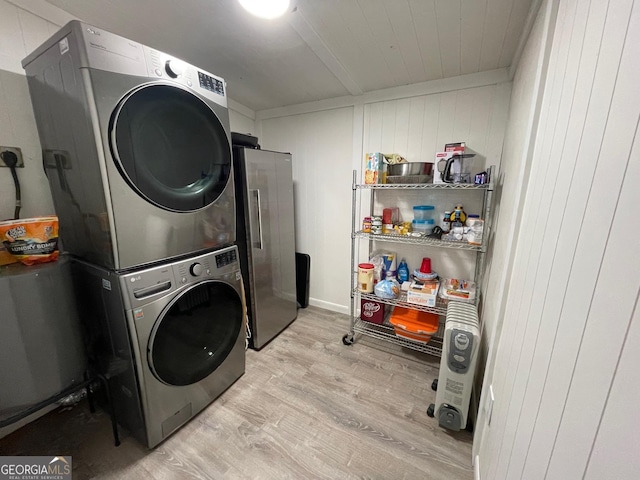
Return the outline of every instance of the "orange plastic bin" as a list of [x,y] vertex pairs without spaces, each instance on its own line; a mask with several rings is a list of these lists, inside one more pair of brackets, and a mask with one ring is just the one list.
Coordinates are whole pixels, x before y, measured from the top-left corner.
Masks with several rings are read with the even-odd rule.
[[394,327],[395,335],[421,343],[428,343],[433,335],[438,331],[439,320],[439,316],[435,314],[410,309],[403,307],[396,306],[393,311],[389,321]]

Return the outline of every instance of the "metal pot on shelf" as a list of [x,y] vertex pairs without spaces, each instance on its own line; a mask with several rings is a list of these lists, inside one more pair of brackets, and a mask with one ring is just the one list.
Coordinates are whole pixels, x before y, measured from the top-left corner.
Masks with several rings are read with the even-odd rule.
[[402,176],[425,175],[431,175],[433,171],[433,163],[425,162],[411,162],[407,163],[402,163],[390,165],[387,166],[387,176]]

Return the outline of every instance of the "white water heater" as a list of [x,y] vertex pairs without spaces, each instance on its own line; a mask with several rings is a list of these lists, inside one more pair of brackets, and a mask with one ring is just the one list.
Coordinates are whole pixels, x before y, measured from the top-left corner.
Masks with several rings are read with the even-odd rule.
[[439,426],[456,431],[466,428],[469,405],[474,379],[478,350],[480,343],[479,321],[476,306],[472,304],[450,301],[447,310],[442,355],[437,387],[436,403],[431,405],[427,413],[438,420]]

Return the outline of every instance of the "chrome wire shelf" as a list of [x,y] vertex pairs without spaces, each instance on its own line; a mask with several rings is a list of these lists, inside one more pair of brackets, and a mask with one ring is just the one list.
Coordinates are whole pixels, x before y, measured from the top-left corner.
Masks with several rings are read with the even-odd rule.
[[400,337],[396,336],[392,326],[384,324],[376,324],[358,319],[354,322],[354,332],[362,334],[371,337],[387,341],[391,343],[439,357],[442,355],[442,338],[440,330],[442,330],[442,323],[438,331],[431,339],[428,343],[424,344]]
[[358,189],[435,189],[478,190],[493,190],[493,186],[492,183],[482,184],[460,183],[443,183],[439,184],[431,183],[424,183],[420,184],[355,184],[353,188]]
[[449,248],[461,250],[476,251],[483,251],[483,246],[479,245],[472,245],[466,242],[460,241],[447,241],[425,236],[419,237],[415,237],[407,235],[393,234],[372,234],[361,231],[354,232],[354,238],[366,238],[370,240],[384,241],[391,242],[409,244],[424,245],[445,248]]
[[407,296],[406,292],[401,293],[398,299],[385,299],[371,293],[365,293],[361,292],[355,287],[352,292],[353,295],[359,295],[361,298],[394,306],[399,306],[416,310],[442,315],[446,315],[448,302],[437,297],[435,307],[428,307],[406,302]]

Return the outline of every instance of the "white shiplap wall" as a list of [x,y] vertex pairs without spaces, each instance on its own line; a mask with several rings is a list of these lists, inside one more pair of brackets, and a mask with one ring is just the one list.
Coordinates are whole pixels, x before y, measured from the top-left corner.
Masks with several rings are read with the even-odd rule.
[[[41,167],[41,150],[26,79],[20,61],[60,28],[65,23],[74,17],[44,2],[32,0],[24,2],[25,7],[40,13],[37,15],[4,0],[0,0],[0,145],[22,148],[25,167],[17,170],[21,184],[23,207],[21,213],[22,218],[52,214],[54,210],[48,183]],[[9,168],[0,168],[0,219],[12,218],[14,207],[14,187]],[[231,130],[241,132],[255,132],[254,113],[245,107],[236,104],[239,111],[230,109]]]
[[[435,152],[443,150],[446,143],[464,141],[478,155],[473,159],[474,171],[479,172],[489,165],[499,167],[510,94],[510,82],[368,104],[364,108],[363,152],[374,152],[397,153],[412,161],[434,162]],[[422,190],[401,192],[395,191],[379,192],[376,197],[377,201],[373,212],[369,211],[367,196],[358,216],[359,221],[364,215],[374,214],[381,215],[384,207],[398,206],[403,220],[413,220],[413,205],[434,205],[437,223],[446,210],[452,211],[456,203],[462,203],[467,213],[481,213],[482,192],[441,191]],[[405,256],[410,270],[418,268],[423,257],[431,257],[432,268],[445,277],[474,279],[476,257],[473,253],[426,247],[382,243],[375,246],[398,255],[398,260]]]
[[[491,249],[486,273],[487,277],[482,315],[485,327],[483,332],[484,348],[480,350],[479,365],[487,365],[483,385],[481,376],[476,377],[476,387],[482,390],[482,400],[479,404],[486,408],[486,399],[494,372],[496,347],[496,340],[501,330],[504,317],[504,302],[508,292],[511,276],[511,265],[516,244],[515,239],[519,227],[523,220],[522,215],[523,204],[530,171],[533,143],[532,135],[536,132],[541,97],[540,93],[546,64],[545,55],[549,34],[550,4],[548,0],[538,12],[514,78],[507,129],[498,185],[496,192],[497,204],[495,211],[495,232],[491,239]],[[477,453],[485,432],[485,417],[475,428],[474,457]]]
[[637,79],[640,75],[640,4],[631,0],[591,2],[587,0],[557,0],[557,16],[527,192],[522,224],[519,230],[502,331],[491,380],[496,397],[492,417],[479,446],[481,479],[506,479],[637,478],[640,462],[636,453],[638,443],[640,390],[629,380],[632,368],[640,359],[637,347],[638,319],[636,308],[640,286],[638,251],[638,227],[628,220],[628,207],[640,203],[640,148],[637,138],[640,113]]
[[[433,161],[435,152],[441,150],[447,142],[466,141],[480,156],[479,164],[499,164],[507,118],[510,88],[508,82],[407,97],[401,91],[397,99],[362,104],[355,101],[353,106],[305,114],[287,114],[281,109],[274,118],[263,118],[257,122],[262,130],[260,141],[264,148],[293,152],[294,162],[294,181],[298,189],[304,189],[306,197],[296,194],[296,221],[298,250],[312,256],[312,280],[310,294],[315,304],[347,313],[349,305],[351,198],[352,169],[358,169],[358,179],[361,183],[365,152],[377,151],[399,153],[410,161]],[[443,273],[468,278],[473,274],[475,257],[465,252],[452,252],[391,245],[399,257],[406,256],[411,268],[417,268],[419,259],[425,256],[437,257],[435,264]],[[469,201],[469,214],[477,210],[482,197],[474,192],[463,198],[443,192],[438,195],[410,193],[400,201],[397,196],[381,196],[386,206],[400,206],[403,218],[412,219],[412,205],[426,203],[436,204],[439,211],[450,208],[458,201]],[[357,223],[369,212],[365,194],[365,205],[357,215]],[[331,203],[335,209],[327,211],[324,206]],[[332,265],[328,270],[318,263]],[[431,86],[427,84],[423,87],[428,91]]]

